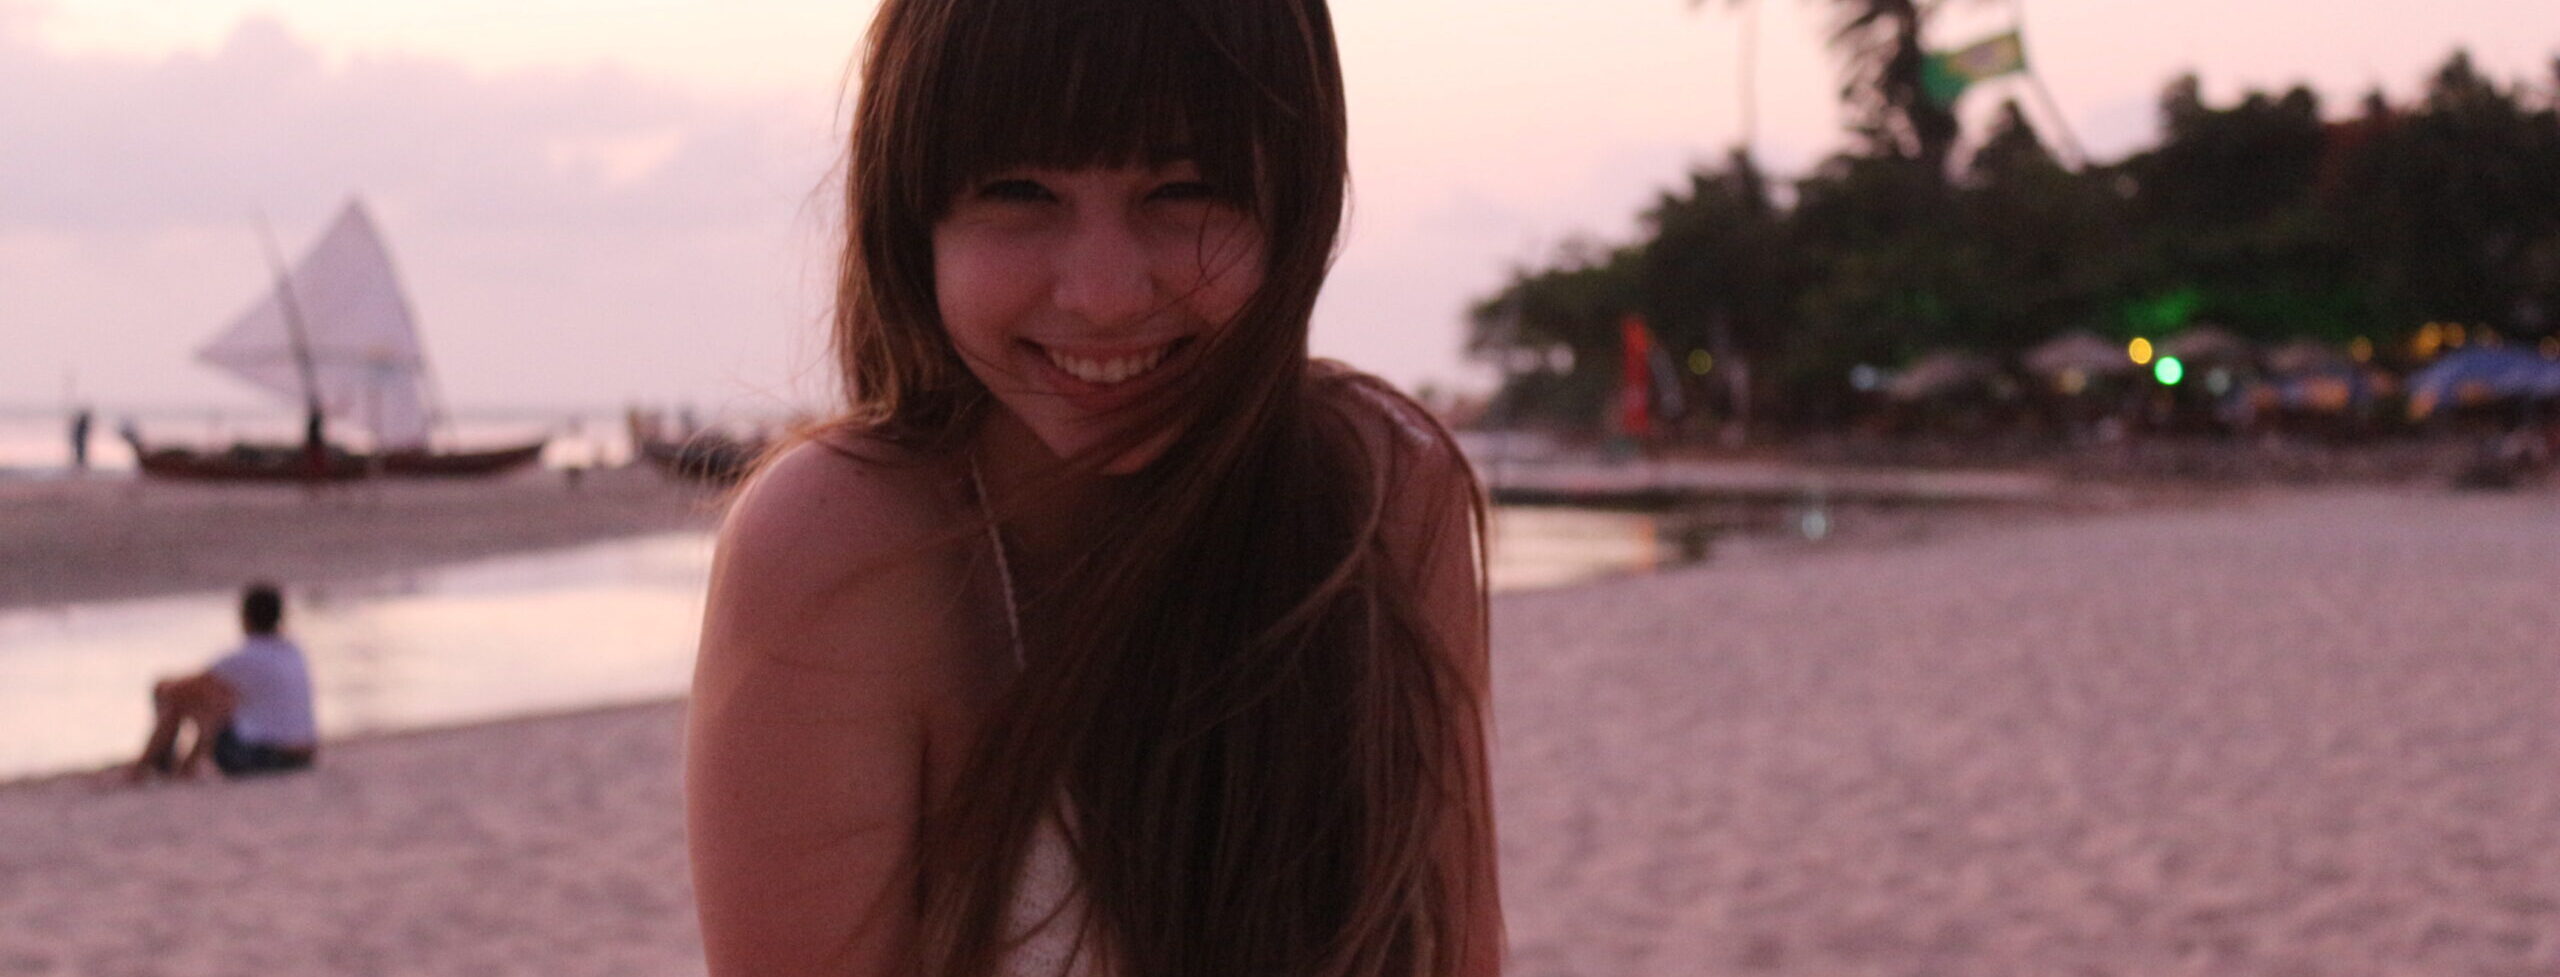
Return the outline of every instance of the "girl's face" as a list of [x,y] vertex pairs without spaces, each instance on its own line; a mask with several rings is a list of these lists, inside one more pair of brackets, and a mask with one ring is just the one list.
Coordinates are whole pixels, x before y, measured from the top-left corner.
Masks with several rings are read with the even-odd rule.
[[[970,370],[1054,454],[1070,458],[1146,415],[1144,400],[1197,364],[1209,338],[1227,327],[1263,282],[1263,232],[1226,189],[1206,184],[1193,162],[1065,170],[1026,168],[998,172],[963,188],[932,232],[936,292],[941,320]],[[1104,465],[1104,471],[1126,472],[1148,464],[1170,439],[1170,430]]]

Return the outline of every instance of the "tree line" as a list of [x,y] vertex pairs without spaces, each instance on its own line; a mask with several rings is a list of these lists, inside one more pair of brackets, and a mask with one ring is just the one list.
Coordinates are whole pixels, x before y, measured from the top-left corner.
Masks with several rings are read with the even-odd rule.
[[2249,91],[2228,105],[2208,105],[2193,74],[2174,79],[2159,97],[2160,141],[2119,160],[2067,168],[2012,101],[1959,162],[1943,119],[1915,137],[1908,107],[1878,98],[1855,145],[1790,184],[1772,179],[1741,151],[1662,193],[1642,215],[1640,239],[1618,246],[1573,245],[1471,305],[1470,352],[1504,368],[1492,421],[1588,429],[1603,422],[1620,381],[1621,322],[1640,316],[1691,393],[1691,412],[1748,416],[1769,434],[1837,425],[1858,412],[1873,377],[1947,348],[2005,358],[2073,329],[2119,340],[2165,336],[2208,322],[2261,345],[2307,339],[2408,361],[2428,324],[2441,322],[2531,345],[2560,329],[2560,58],[2543,86],[2487,78],[2456,51],[2408,102],[2368,93],[2350,112],[2331,114],[2311,90]]

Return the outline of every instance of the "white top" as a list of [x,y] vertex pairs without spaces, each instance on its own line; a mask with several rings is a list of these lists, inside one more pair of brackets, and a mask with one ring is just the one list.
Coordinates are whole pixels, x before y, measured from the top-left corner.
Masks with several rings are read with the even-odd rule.
[[283,747],[311,747],[318,743],[311,682],[302,651],[293,642],[278,636],[256,634],[247,638],[240,648],[215,662],[208,671],[223,679],[236,692],[238,701],[231,719],[235,736],[248,744]]
[[1044,818],[1032,838],[1017,877],[1014,898],[1007,916],[1005,937],[1013,945],[1000,971],[1006,977],[1092,977],[1095,973],[1094,955],[1084,945],[1086,912],[1077,871],[1064,837],[1053,821]]

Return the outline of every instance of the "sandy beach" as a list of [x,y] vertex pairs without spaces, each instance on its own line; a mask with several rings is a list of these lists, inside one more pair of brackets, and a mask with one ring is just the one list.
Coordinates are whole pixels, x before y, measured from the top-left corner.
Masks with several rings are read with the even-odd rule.
[[[1498,788],[1513,975],[2396,975],[2560,973],[2560,492],[2487,495],[2371,488],[2260,491],[2219,504],[2028,520],[1874,544],[1758,550],[1679,571],[1503,597],[1496,601]],[[700,974],[676,801],[677,703],[335,743],[317,772],[278,780],[107,790],[80,776],[0,785],[0,975]]]
[[571,483],[558,471],[537,471],[495,480],[374,482],[332,487],[203,485],[117,477],[0,482],[0,608],[234,588],[250,578],[267,578],[293,588],[315,581],[374,576],[502,553],[550,548],[640,533],[716,525],[716,493],[674,483],[644,466],[596,470]]
[[2560,494],[2460,495],[2431,490],[2276,491],[2210,508],[2146,511],[1682,572],[1506,599],[1496,609],[1500,720],[1499,798],[1515,968],[1522,975],[2516,975],[2560,974],[2560,515]]

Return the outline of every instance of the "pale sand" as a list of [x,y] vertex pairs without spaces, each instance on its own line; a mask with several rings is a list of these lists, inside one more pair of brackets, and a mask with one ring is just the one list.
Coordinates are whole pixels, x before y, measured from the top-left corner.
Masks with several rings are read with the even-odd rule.
[[[1692,570],[1498,599],[1499,801],[1515,975],[2519,975],[2560,974],[2560,494],[2475,496],[2344,490],[2270,494],[2236,505],[2028,522],[1897,544],[1753,555]],[[105,792],[72,777],[0,787],[0,974],[694,974],[700,967],[682,859],[675,765],[677,706],[663,705],[334,745],[317,773],[264,782]]]
[[2535,975],[2560,974],[2560,495],[2473,496],[2367,491],[2264,494],[2253,504],[2043,523],[1898,547],[1767,560],[1506,599],[1496,611],[1500,720],[1499,801],[1516,975],[1645,975]]
[[105,788],[98,776],[63,777],[0,787],[0,975],[267,977],[362,975],[698,975],[702,968],[685,867],[676,767],[678,706],[654,705],[331,744],[312,773],[257,780]]
[[249,579],[266,578],[293,588],[315,582],[374,576],[514,551],[543,549],[652,531],[710,527],[716,523],[716,493],[672,482],[645,466],[591,471],[572,485],[560,471],[535,471],[493,480],[387,481],[312,489],[290,485],[207,485],[115,478],[0,482],[0,608],[236,588]]

